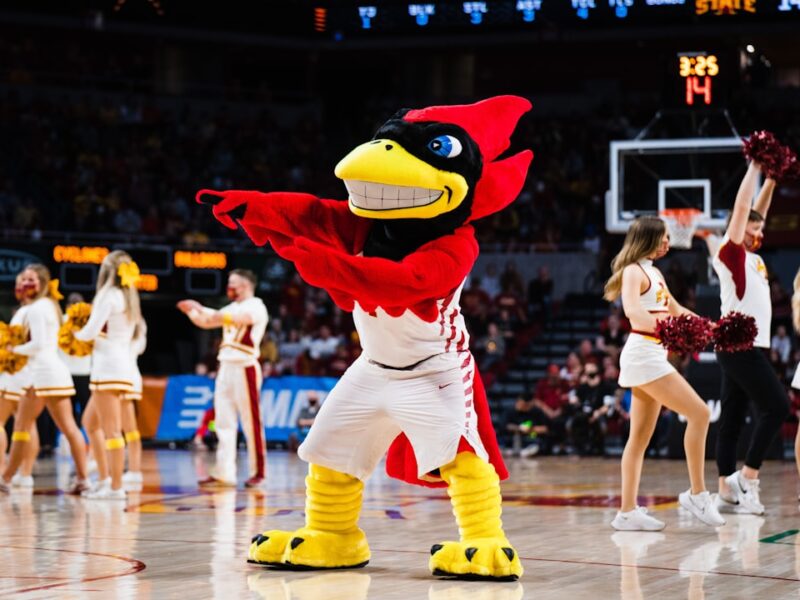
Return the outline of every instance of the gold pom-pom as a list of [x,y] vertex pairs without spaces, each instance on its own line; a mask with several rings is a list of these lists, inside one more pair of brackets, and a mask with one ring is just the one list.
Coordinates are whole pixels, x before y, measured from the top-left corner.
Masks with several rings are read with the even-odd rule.
[[58,344],[60,349],[70,356],[83,357],[89,355],[93,350],[93,341],[86,342],[76,339],[74,334],[85,326],[89,319],[91,312],[91,305],[84,302],[79,302],[69,306],[66,311],[67,319],[62,325],[59,330],[58,339]]
[[7,349],[7,346],[15,346],[23,344],[27,341],[28,335],[27,330],[21,325],[9,325],[0,321],[0,372],[14,374],[23,368],[27,363],[28,357],[24,355],[14,353]]

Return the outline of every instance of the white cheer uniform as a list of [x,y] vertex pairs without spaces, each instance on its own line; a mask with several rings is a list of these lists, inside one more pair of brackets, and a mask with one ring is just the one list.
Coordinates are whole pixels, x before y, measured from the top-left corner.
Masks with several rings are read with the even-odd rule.
[[134,377],[130,355],[135,323],[127,314],[124,293],[119,287],[108,287],[99,291],[93,302],[90,318],[84,327],[75,334],[75,338],[82,341],[94,341],[90,379],[90,390],[129,393],[133,391]]
[[219,368],[215,384],[214,402],[215,414],[215,429],[218,439],[216,455],[216,477],[228,482],[236,482],[237,416],[241,420],[248,451],[249,477],[266,477],[266,445],[264,427],[260,405],[262,377],[260,362],[260,347],[268,322],[268,315],[266,307],[260,298],[252,297],[241,301],[232,303],[220,309],[221,314],[248,315],[252,321],[251,325],[238,327],[234,326],[224,326],[221,346],[218,354]]
[[23,381],[22,385],[33,388],[38,397],[63,397],[75,395],[75,390],[71,375],[65,363],[58,356],[58,333],[61,323],[56,305],[52,299],[42,297],[29,305],[23,316],[22,323],[28,330],[30,342],[14,347],[13,353],[29,356],[27,367],[29,370],[28,381]]
[[793,379],[791,383],[791,387],[795,389],[800,390],[800,364],[798,364]]
[[765,263],[761,257],[745,248],[744,244],[734,244],[726,234],[713,260],[713,266],[719,278],[721,299],[721,312],[723,316],[735,311],[754,317],[758,328],[758,332],[753,347],[770,349],[770,342],[772,307],[768,275]]
[[326,398],[306,439],[298,450],[299,457],[308,462],[349,474],[363,480],[368,478],[397,436],[404,432],[414,450],[420,479],[430,479],[427,474],[454,460],[462,436],[478,455],[488,461],[488,455],[479,436],[477,418],[473,405],[473,385],[475,363],[469,350],[469,338],[459,304],[462,285],[446,298],[436,300],[440,316],[435,322],[426,322],[408,310],[398,317],[389,316],[380,306],[374,313],[365,312],[357,303],[352,314],[364,350]]
[[[668,352],[651,332],[640,332],[632,329],[620,355],[620,373],[618,383],[622,388],[633,388],[652,382],[677,371],[668,361]],[[655,315],[667,316],[671,297],[662,274],[649,259],[641,259],[638,264],[648,278],[649,285],[645,292],[641,294],[640,301],[642,308]]]
[[133,376],[133,390],[125,395],[126,400],[133,400],[138,401],[142,400],[143,390],[143,379],[138,364],[138,358],[143,354],[146,349],[147,341],[147,329],[145,321],[142,319],[136,329],[135,335],[130,346],[130,354],[131,368]]
[[[19,401],[24,394],[32,385],[30,365],[30,360],[19,372],[12,374],[5,373],[2,382],[3,398],[13,401]],[[9,324],[12,325],[24,325],[24,316],[31,305],[24,305],[19,307],[13,316]]]

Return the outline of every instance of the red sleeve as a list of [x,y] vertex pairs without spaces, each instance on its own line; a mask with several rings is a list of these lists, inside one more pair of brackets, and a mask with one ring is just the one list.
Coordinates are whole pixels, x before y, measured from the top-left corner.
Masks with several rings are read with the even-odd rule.
[[235,229],[239,224],[255,244],[261,246],[268,242],[278,241],[279,245],[285,245],[286,241],[296,237],[303,237],[348,253],[359,252],[369,229],[369,221],[353,214],[349,209],[346,201],[321,199],[310,194],[282,192],[265,193],[256,191],[232,190],[225,191],[201,190],[195,195],[199,203],[213,203],[213,214],[223,225]]
[[746,288],[746,274],[745,270],[746,254],[743,244],[734,244],[729,239],[720,249],[718,253],[719,259],[730,270],[735,285],[737,297],[741,300],[744,296]]
[[284,257],[294,262],[299,272],[307,282],[318,287],[345,291],[362,303],[368,303],[388,307],[410,307],[427,300],[445,297],[461,284],[471,269],[478,254],[478,246],[471,226],[463,226],[450,235],[439,238],[424,245],[400,261],[394,261],[383,258],[356,256],[323,247],[309,240],[296,239],[293,246],[282,251]]

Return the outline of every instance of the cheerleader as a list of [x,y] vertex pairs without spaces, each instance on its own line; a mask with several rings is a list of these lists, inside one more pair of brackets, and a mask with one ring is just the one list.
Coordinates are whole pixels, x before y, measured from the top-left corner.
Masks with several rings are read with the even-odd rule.
[[75,393],[71,376],[66,366],[58,357],[58,333],[61,322],[61,311],[58,301],[61,297],[57,289],[57,281],[51,280],[49,270],[41,264],[33,264],[22,270],[20,282],[30,300],[20,323],[27,328],[30,340],[26,343],[9,348],[13,353],[28,356],[29,379],[22,381],[27,393],[20,396],[19,405],[16,415],[9,459],[0,479],[0,492],[8,492],[11,485],[11,480],[25,457],[31,451],[28,447],[32,440],[31,430],[46,404],[53,421],[69,442],[76,469],[76,478],[70,486],[69,493],[78,494],[87,488],[84,440],[74,420],[70,399]]
[[122,485],[125,441],[122,435],[122,402],[126,395],[134,391],[134,376],[130,358],[131,346],[136,323],[141,319],[139,296],[135,285],[139,275],[138,267],[127,253],[114,250],[104,258],[99,271],[96,292],[90,317],[84,328],[75,333],[75,338],[82,341],[94,340],[90,381],[91,396],[82,422],[89,435],[98,470],[99,481],[83,495],[91,499],[125,500],[126,495]]
[[661,273],[652,262],[665,256],[669,248],[669,236],[663,221],[656,217],[640,217],[634,221],[628,232],[622,249],[612,262],[612,275],[605,287],[605,299],[612,302],[621,296],[624,312],[633,327],[620,356],[619,386],[632,389],[630,435],[622,456],[622,497],[620,510],[611,524],[614,529],[654,531],[664,529],[665,523],[648,514],[644,508],[636,505],[636,501],[645,452],[663,406],[686,417],[687,421],[684,443],[691,487],[679,495],[679,504],[707,525],[719,526],[725,523],[717,510],[704,482],[704,457],[710,410],[688,383],[667,360],[667,353],[653,333],[659,319],[691,313],[672,298]]
[[143,383],[141,373],[138,366],[138,357],[142,355],[146,348],[146,340],[147,330],[146,323],[142,317],[137,324],[130,349],[130,358],[133,377],[133,391],[125,395],[122,406],[122,428],[127,446],[128,458],[128,471],[123,474],[123,484],[130,489],[141,487],[143,481],[141,469],[142,446],[140,433],[138,427],[135,404],[142,399]]
[[[5,466],[5,458],[8,442],[5,426],[10,416],[16,412],[20,398],[30,385],[25,383],[29,378],[30,371],[27,364],[15,374],[7,373],[0,374],[0,473]],[[32,470],[39,452],[39,441],[38,430],[34,422],[29,431],[31,438],[25,449],[25,453],[18,472],[12,477],[12,487],[33,488]],[[30,300],[22,283],[21,273],[17,275],[15,287],[15,296],[20,305],[10,321],[10,325],[21,325]]]

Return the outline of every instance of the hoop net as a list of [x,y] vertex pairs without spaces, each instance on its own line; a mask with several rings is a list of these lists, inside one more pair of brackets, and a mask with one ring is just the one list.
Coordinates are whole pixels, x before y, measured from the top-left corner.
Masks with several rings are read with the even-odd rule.
[[665,221],[670,237],[670,247],[679,248],[687,249],[691,248],[693,238],[698,225],[699,218],[703,214],[700,210],[692,208],[677,208],[675,209],[665,209],[660,212],[661,218]]

